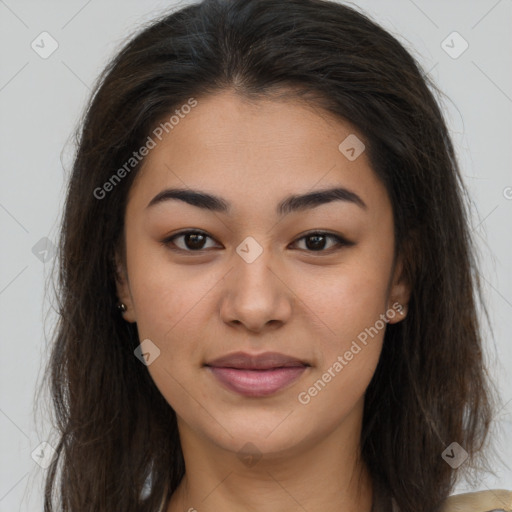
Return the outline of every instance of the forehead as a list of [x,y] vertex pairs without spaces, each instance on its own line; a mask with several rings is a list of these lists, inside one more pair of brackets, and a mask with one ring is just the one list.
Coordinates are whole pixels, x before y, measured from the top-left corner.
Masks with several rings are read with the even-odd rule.
[[385,207],[388,200],[384,187],[371,168],[365,150],[354,160],[346,157],[344,140],[362,145],[355,150],[361,150],[364,137],[347,122],[318,107],[293,99],[247,101],[231,90],[197,99],[197,105],[187,113],[175,118],[178,122],[164,130],[160,140],[153,135],[155,145],[146,157],[130,192],[132,202],[140,202],[140,207],[146,206],[151,199],[164,188],[175,187],[207,190],[225,198],[236,207],[250,204],[255,207],[278,203],[284,195],[340,185],[364,197],[366,203]]

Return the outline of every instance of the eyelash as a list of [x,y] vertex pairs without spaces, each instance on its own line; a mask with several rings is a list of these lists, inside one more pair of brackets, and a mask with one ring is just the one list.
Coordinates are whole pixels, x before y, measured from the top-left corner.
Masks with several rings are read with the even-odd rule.
[[[332,233],[321,231],[313,231],[305,234],[295,240],[293,244],[299,241],[313,236],[318,235],[333,239],[337,242],[338,245],[325,250],[322,249],[317,251],[304,249],[307,252],[314,253],[330,253],[334,250],[338,250],[344,247],[348,247],[354,245],[354,242],[351,242],[340,236]],[[186,230],[175,234],[161,241],[162,245],[175,252],[188,253],[204,253],[210,249],[200,249],[196,250],[184,249],[178,247],[173,243],[176,238],[182,237],[188,234],[199,234],[211,239],[215,240],[205,232],[198,230]],[[171,248],[171,244],[175,246]]]

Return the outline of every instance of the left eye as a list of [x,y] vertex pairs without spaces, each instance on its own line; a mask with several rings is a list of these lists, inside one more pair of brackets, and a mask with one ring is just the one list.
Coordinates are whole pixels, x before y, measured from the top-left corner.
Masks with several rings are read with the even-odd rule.
[[313,252],[329,252],[326,250],[326,240],[330,239],[331,241],[335,241],[335,244],[327,249],[332,249],[335,247],[339,247],[353,245],[352,243],[348,241],[341,237],[341,236],[323,232],[314,232],[304,235],[298,239],[293,243],[296,243],[302,240],[305,240],[307,249],[309,249]]
[[[190,252],[199,252],[207,249],[204,246],[206,239],[214,239],[202,231],[183,231],[163,240],[162,244],[175,251]],[[349,246],[354,244],[340,236],[324,232],[311,232],[295,240],[292,245],[304,240],[306,241],[306,251],[311,252],[327,252],[326,247],[326,240],[330,239],[335,242],[334,247]],[[179,245],[174,241],[183,238],[184,246]],[[332,250],[333,246],[327,248]]]

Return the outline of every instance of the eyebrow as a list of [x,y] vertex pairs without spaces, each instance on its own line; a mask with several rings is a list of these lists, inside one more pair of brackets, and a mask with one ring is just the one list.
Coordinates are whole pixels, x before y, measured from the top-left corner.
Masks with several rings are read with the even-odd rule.
[[[298,195],[290,195],[283,200],[277,205],[276,212],[279,216],[283,216],[293,212],[301,211],[312,208],[335,201],[342,201],[354,204],[367,211],[367,206],[363,200],[355,193],[343,187],[336,187],[327,189],[319,190],[309,193]],[[203,209],[216,212],[229,214],[231,209],[231,204],[222,198],[202,191],[178,188],[170,188],[162,191],[155,196],[149,203],[146,209],[169,200],[178,200]]]

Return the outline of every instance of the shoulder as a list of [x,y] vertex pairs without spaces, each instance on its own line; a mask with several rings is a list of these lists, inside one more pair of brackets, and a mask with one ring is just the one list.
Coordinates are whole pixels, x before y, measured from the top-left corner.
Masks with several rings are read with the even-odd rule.
[[451,496],[445,501],[441,512],[512,512],[512,491],[493,489],[495,490],[481,491],[455,495]]

